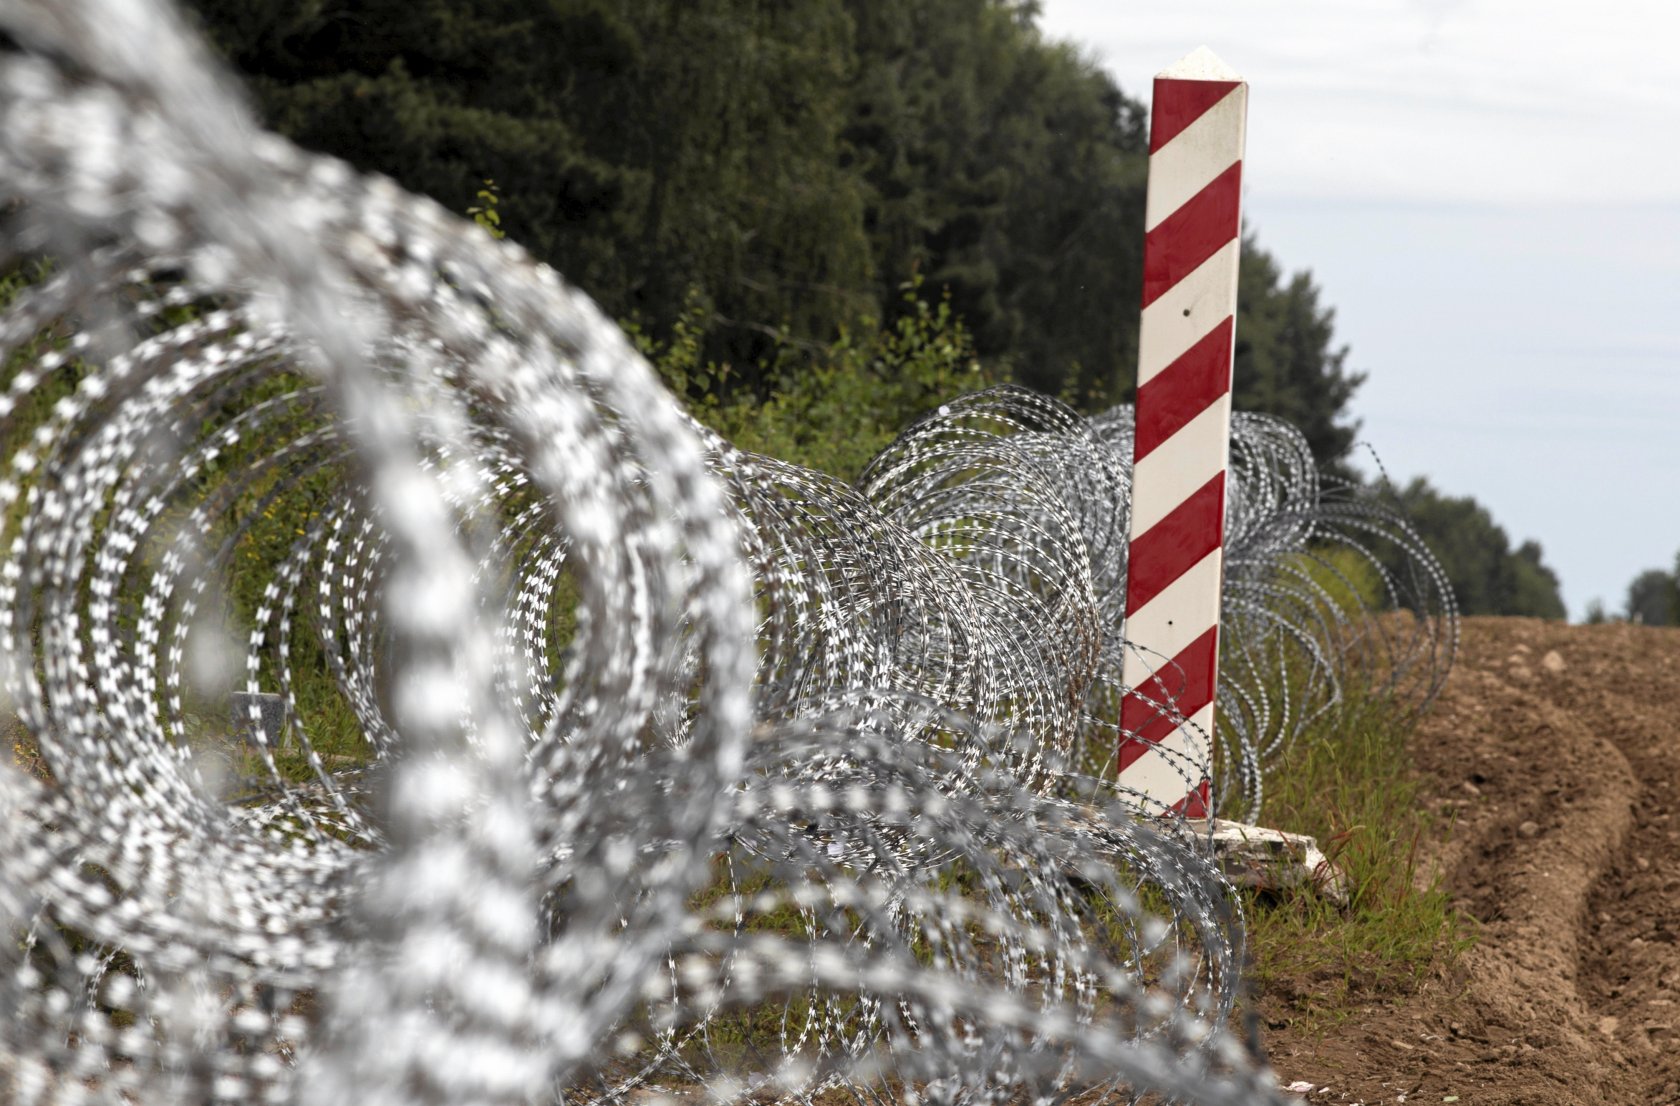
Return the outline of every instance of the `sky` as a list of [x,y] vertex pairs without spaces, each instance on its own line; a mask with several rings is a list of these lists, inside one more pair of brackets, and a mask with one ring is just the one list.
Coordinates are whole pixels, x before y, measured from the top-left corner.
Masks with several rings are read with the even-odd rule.
[[1206,44],[1251,84],[1243,201],[1245,222],[1287,270],[1310,269],[1354,368],[1370,375],[1351,405],[1374,456],[1397,483],[1421,474],[1444,493],[1475,496],[1516,543],[1538,539],[1575,619],[1595,597],[1615,614],[1633,577],[1647,568],[1673,568],[1680,545],[1680,2],[1651,0],[1162,0],[1149,6],[1104,0],[1042,0],[1041,26],[1049,37],[1073,41],[1109,71],[1128,94],[1147,102],[1153,74]]

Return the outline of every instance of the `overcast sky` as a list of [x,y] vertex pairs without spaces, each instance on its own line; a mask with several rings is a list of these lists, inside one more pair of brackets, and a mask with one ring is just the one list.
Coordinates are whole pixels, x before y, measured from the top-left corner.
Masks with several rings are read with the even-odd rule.
[[1311,269],[1356,367],[1371,377],[1353,402],[1365,437],[1396,481],[1423,474],[1446,493],[1475,495],[1516,542],[1539,539],[1575,618],[1594,597],[1620,610],[1629,580],[1646,567],[1672,567],[1680,542],[1680,139],[1680,4],[1672,0],[1167,0],[1147,6],[1103,0],[1044,0],[1042,25],[1050,36],[1079,42],[1134,96],[1147,101],[1152,74],[1205,43],[1251,83],[1244,200],[1246,221],[1286,267]]

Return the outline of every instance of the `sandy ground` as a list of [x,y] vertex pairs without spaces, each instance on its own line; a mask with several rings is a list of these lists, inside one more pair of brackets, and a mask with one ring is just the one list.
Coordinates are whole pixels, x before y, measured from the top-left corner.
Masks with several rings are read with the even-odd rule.
[[1479,939],[1454,967],[1409,995],[1376,1000],[1336,1029],[1311,1033],[1280,1029],[1268,1034],[1269,1052],[1283,1082],[1313,1083],[1310,1103],[1617,1104],[1680,1104],[1680,630],[1620,625],[1574,627],[1526,619],[1467,619],[1458,667],[1414,740],[1412,754],[1426,800],[1452,828],[1430,846],[1430,861],[1462,909],[1478,921]]

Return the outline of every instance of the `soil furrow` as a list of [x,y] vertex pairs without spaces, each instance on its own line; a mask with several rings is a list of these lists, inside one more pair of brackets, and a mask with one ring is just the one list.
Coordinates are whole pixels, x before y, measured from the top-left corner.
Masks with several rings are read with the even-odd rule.
[[1461,663],[1413,742],[1413,757],[1427,800],[1451,827],[1431,851],[1433,869],[1478,926],[1479,940],[1454,967],[1409,993],[1352,1012],[1347,1024],[1317,1037],[1285,1030],[1272,1036],[1272,1055],[1282,1078],[1331,1087],[1312,1102],[1458,1102],[1472,1104],[1680,1103],[1680,819],[1674,807],[1680,779],[1680,631],[1622,625],[1578,627],[1516,619],[1471,619],[1466,622]]

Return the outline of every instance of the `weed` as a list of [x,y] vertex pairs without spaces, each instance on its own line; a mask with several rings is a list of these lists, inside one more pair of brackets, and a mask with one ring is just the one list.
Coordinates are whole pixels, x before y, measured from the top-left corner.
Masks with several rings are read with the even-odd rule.
[[1448,831],[1417,803],[1418,784],[1407,768],[1406,744],[1412,730],[1411,713],[1385,697],[1353,695],[1344,709],[1325,716],[1305,733],[1266,775],[1268,825],[1314,836],[1347,879],[1350,902],[1341,910],[1310,889],[1250,897],[1246,904],[1257,992],[1283,998],[1306,1027],[1325,1031],[1344,1021],[1367,998],[1407,992],[1434,969],[1449,963],[1475,939],[1468,919],[1452,908],[1446,889],[1420,875],[1418,849],[1425,836]]

